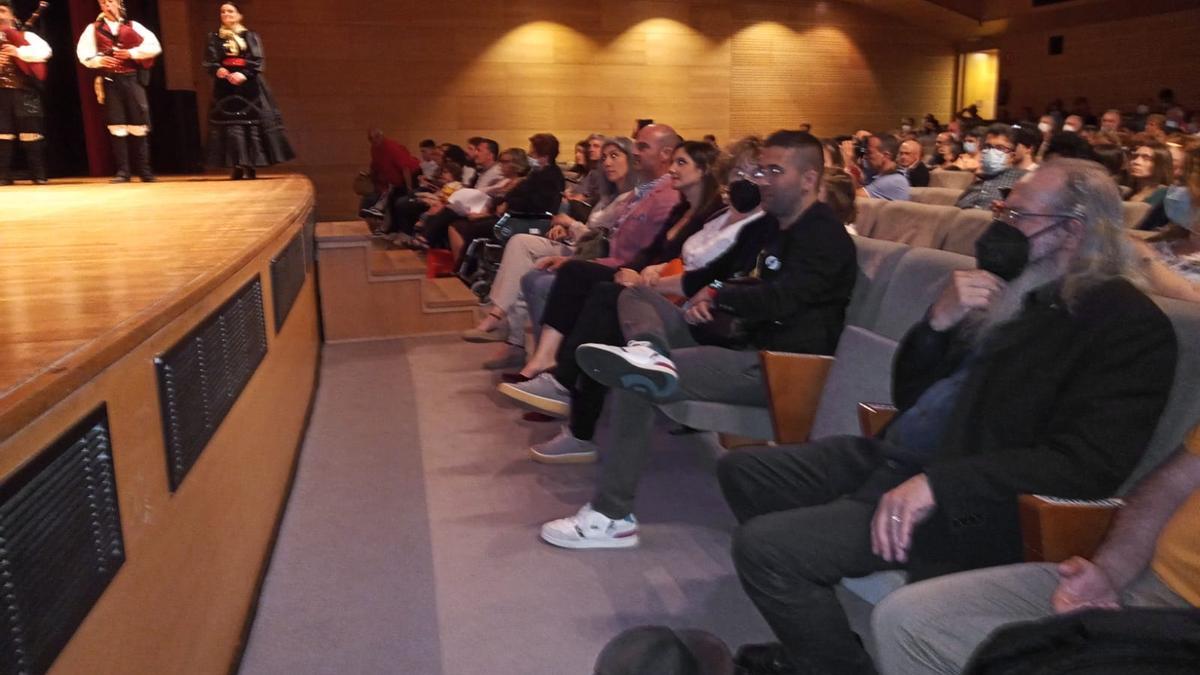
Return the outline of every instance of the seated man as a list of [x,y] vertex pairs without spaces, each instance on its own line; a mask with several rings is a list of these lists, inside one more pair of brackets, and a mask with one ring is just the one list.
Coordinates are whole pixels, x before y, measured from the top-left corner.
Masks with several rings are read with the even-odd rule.
[[1132,283],[1139,263],[1123,232],[1121,204],[1114,182],[1099,165],[1074,159],[1047,163],[1014,189],[1006,207],[978,243],[979,270],[957,271],[927,314],[905,337],[895,357],[892,394],[901,412],[879,438],[832,437],[798,446],[765,447],[730,452],[717,468],[723,493],[742,526],[734,534],[733,559],[744,588],[782,643],[780,658],[790,657],[800,672],[872,673],[871,661],[848,624],[833,590],[840,580],[891,568],[907,568],[911,580],[1023,560],[1016,497],[1026,492],[1078,499],[1109,498],[1140,459],[1165,404],[1174,374],[1177,347],[1173,326],[1160,309]]
[[900,172],[907,180],[911,187],[928,187],[930,180],[929,170],[922,161],[922,147],[919,141],[912,139],[907,139],[900,143],[897,158],[897,163]]
[[[768,395],[757,349],[832,354],[840,335],[857,272],[855,245],[829,206],[817,200],[823,173],[823,150],[819,139],[801,131],[777,131],[766,140],[758,170],[763,208],[782,225],[768,237],[755,272],[760,282],[752,285],[714,284],[701,288],[683,310],[652,289],[637,286],[621,292],[617,309],[628,348],[593,343],[579,346],[576,355],[580,371],[610,388],[612,438],[601,454],[603,459],[595,499],[574,515],[545,524],[540,534],[545,541],[564,548],[622,548],[638,545],[637,522],[632,513],[637,485],[648,454],[656,402],[695,400],[766,406]],[[747,323],[746,350],[700,345],[688,324],[711,324],[714,312],[734,316]]]
[[996,629],[1013,622],[1039,619],[1084,608],[1160,607],[1200,607],[1200,427],[1196,428],[1185,446],[1139,483],[1118,515],[1106,539],[1091,560],[1075,557],[1061,563],[1029,563],[956,574],[907,586],[887,598],[875,609],[872,620],[879,650],[880,670],[885,674],[959,673],[975,649]]
[[987,129],[985,140],[980,153],[980,161],[975,180],[960,196],[956,203],[959,208],[967,209],[972,208],[991,209],[994,203],[1005,199],[1005,192],[1010,189],[1027,173],[1023,170],[1012,167],[1015,145],[1015,131],[1010,125],[994,124]]
[[900,144],[896,137],[888,134],[870,136],[867,141],[866,163],[871,170],[871,178],[858,191],[859,196],[894,201],[908,201],[910,197],[910,186],[906,177],[900,170],[896,162],[896,158]]

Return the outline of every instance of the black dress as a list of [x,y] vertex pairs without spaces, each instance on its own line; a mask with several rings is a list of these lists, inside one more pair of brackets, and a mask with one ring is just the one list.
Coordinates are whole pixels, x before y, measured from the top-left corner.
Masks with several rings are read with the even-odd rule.
[[[281,116],[262,72],[264,64],[263,48],[259,36],[251,31],[244,31],[227,38],[217,33],[209,33],[204,66],[215,78],[212,104],[209,115],[209,134],[208,163],[212,166],[267,166],[293,159],[295,155],[287,138]],[[220,68],[245,75],[247,80],[239,86],[214,76]]]

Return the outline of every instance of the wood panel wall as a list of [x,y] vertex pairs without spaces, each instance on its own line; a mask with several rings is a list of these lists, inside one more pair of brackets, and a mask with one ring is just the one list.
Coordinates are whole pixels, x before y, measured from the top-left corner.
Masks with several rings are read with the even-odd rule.
[[[352,216],[356,205],[348,187],[353,174],[366,165],[365,129],[376,124],[412,149],[425,136],[459,143],[475,134],[493,137],[505,146],[526,146],[529,134],[550,130],[569,148],[590,132],[628,134],[636,118],[649,117],[675,125],[687,138],[714,132],[722,142],[738,134],[766,132],[810,120],[820,135],[896,125],[900,115],[946,114],[951,104],[954,61],[951,41],[861,6],[831,1],[645,0],[466,0],[443,6],[423,0],[397,0],[359,5],[322,0],[253,0],[245,4],[246,25],[264,35],[269,77],[300,158],[297,167],[317,183],[319,216],[328,219]],[[205,33],[216,26],[214,2],[189,0],[197,55]],[[196,68],[202,108],[208,105],[208,76]]]
[[[1011,93],[1007,109],[1018,116],[1026,105],[1040,113],[1050,101],[1060,97],[1069,106],[1075,96],[1087,96],[1096,114],[1112,106],[1131,111],[1140,100],[1154,98],[1160,88],[1174,88],[1178,100],[1191,108],[1200,107],[1200,72],[1195,65],[1200,62],[1200,8],[1190,10],[1068,27],[1050,25],[1011,32],[999,38],[996,45],[1000,48],[1000,78],[1009,83]],[[1048,40],[1051,35],[1064,35],[1064,54],[1048,56]]]

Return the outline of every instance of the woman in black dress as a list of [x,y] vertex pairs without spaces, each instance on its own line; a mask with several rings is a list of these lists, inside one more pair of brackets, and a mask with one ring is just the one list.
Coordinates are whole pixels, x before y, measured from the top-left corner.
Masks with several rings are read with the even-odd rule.
[[204,66],[215,78],[212,107],[209,116],[209,165],[233,167],[231,179],[256,178],[256,166],[267,166],[293,159],[295,155],[287,139],[281,116],[262,73],[264,65],[263,47],[259,36],[242,25],[242,15],[236,3],[226,2],[220,5],[221,29],[209,34]]

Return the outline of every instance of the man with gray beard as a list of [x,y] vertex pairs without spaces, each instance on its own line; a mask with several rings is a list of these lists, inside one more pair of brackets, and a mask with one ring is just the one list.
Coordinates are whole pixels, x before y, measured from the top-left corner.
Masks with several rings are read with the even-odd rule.
[[901,343],[894,363],[893,394],[900,413],[878,438],[834,437],[798,446],[763,447],[728,453],[717,469],[724,496],[741,524],[734,535],[733,558],[743,586],[783,644],[744,647],[744,663],[774,663],[780,673],[872,673],[872,662],[852,631],[833,591],[840,579],[892,568],[906,568],[912,581],[958,571],[1022,561],[1016,497],[1026,492],[1077,499],[1109,498],[1133,469],[1147,444],[1168,397],[1176,362],[1176,338],[1168,318],[1141,290],[1136,257],[1122,230],[1121,201],[1115,185],[1101,165],[1081,160],[1052,160],[1016,187],[977,246],[978,270],[954,272],[938,300]]

